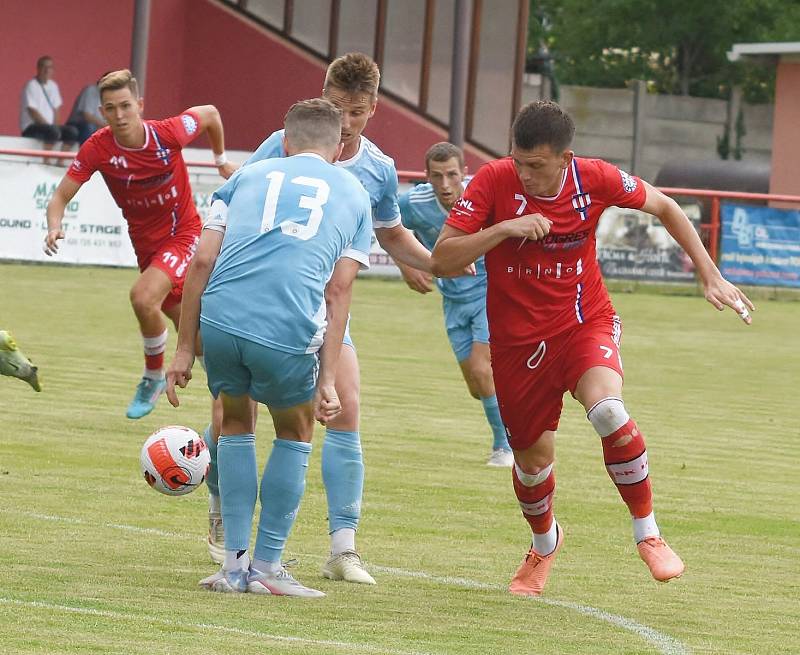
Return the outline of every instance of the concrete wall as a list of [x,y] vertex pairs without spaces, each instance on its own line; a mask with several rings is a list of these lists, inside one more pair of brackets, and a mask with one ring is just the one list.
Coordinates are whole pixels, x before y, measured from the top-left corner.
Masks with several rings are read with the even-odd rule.
[[[580,155],[605,159],[652,181],[663,163],[678,160],[697,160],[718,159],[717,138],[726,133],[727,101],[692,97],[648,94],[643,95],[640,153],[634,172],[631,165],[634,145],[634,118],[635,92],[630,89],[608,89],[574,86],[560,86],[560,104],[569,111],[576,123],[575,151]],[[742,138],[743,159],[769,162],[771,157],[773,105],[750,105],[743,103],[742,108],[746,133]],[[540,99],[542,93],[540,76],[527,75],[522,99],[525,103]],[[795,144],[794,152],[798,151],[800,144]],[[794,87],[800,89],[800,79]],[[798,123],[796,116],[793,125]]]

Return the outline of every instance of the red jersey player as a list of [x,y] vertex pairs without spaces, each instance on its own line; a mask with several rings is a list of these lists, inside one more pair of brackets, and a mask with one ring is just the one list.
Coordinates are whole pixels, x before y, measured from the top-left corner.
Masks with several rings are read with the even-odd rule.
[[112,195],[128,223],[128,229],[141,273],[130,292],[130,300],[139,324],[144,343],[145,369],[126,414],[129,418],[136,419],[148,414],[165,388],[163,364],[167,330],[162,311],[177,327],[184,276],[196,248],[201,228],[201,222],[191,194],[187,170],[180,149],[201,134],[207,131],[220,174],[227,179],[236,167],[227,162],[224,152],[223,126],[217,109],[211,105],[192,107],[178,116],[158,121],[142,119],[143,101],[139,96],[137,82],[127,69],[106,74],[98,83],[102,103],[100,108],[109,126],[98,130],[81,147],[75,159],[57,188],[47,208],[48,233],[45,239],[45,252],[51,256],[58,251],[58,240],[64,238],[62,223],[65,207],[95,171],[100,171]]
[[432,254],[435,275],[455,271],[484,254],[488,278],[487,306],[493,372],[501,413],[514,454],[513,485],[523,513],[533,532],[533,544],[508,589],[519,595],[540,595],[564,535],[553,514],[555,435],[561,413],[563,392],[569,391],[586,409],[588,419],[600,437],[606,469],[632,515],[634,537],[640,555],[656,580],[665,581],[681,576],[685,565],[660,536],[653,512],[646,447],[643,436],[628,414],[622,399],[623,371],[619,348],[622,327],[608,296],[596,258],[595,232],[601,212],[610,205],[640,209],[657,216],[694,262],[708,301],[720,310],[727,304],[749,324],[752,304],[742,292],[722,277],[686,216],[674,201],[643,181],[602,160],[577,158],[569,148],[575,131],[572,119],[553,102],[534,102],[522,108],[514,121],[511,156],[482,166],[452,210]]

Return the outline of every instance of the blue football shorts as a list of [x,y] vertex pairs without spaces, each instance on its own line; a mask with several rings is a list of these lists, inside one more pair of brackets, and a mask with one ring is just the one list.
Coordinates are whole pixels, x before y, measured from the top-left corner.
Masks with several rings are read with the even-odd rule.
[[209,389],[213,397],[217,398],[220,392],[233,396],[248,395],[255,400],[277,409],[283,409],[307,402],[312,399],[315,391],[319,368],[317,353],[296,355],[274,349],[226,332],[202,322],[200,328],[204,351],[204,359]]
[[489,344],[489,332],[486,311],[486,300],[484,295],[474,300],[462,302],[443,297],[443,307],[446,331],[453,351],[458,361],[462,362],[469,357],[474,342]]

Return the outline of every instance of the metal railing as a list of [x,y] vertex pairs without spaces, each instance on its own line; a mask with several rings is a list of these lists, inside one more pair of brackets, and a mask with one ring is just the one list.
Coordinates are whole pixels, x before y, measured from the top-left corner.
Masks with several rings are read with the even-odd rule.
[[[712,259],[718,261],[721,221],[720,209],[722,200],[737,200],[762,203],[775,202],[800,205],[800,195],[754,193],[675,187],[658,187],[662,192],[672,197],[690,197],[710,200],[708,220],[700,223],[701,235]],[[47,151],[43,150],[0,148],[0,156],[4,155],[50,159],[73,159],[76,152]],[[398,177],[401,182],[420,182],[426,180],[426,174],[422,171],[398,170]],[[217,168],[212,161],[186,160],[187,166],[197,168]]]

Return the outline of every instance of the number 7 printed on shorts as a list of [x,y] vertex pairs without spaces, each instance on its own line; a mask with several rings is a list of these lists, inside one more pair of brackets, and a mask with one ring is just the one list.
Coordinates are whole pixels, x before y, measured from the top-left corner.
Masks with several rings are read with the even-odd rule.
[[[614,349],[610,347],[602,345],[599,345],[599,347],[603,353],[603,359],[610,359],[614,353]],[[621,369],[622,365],[621,353],[618,353],[618,360]]]

